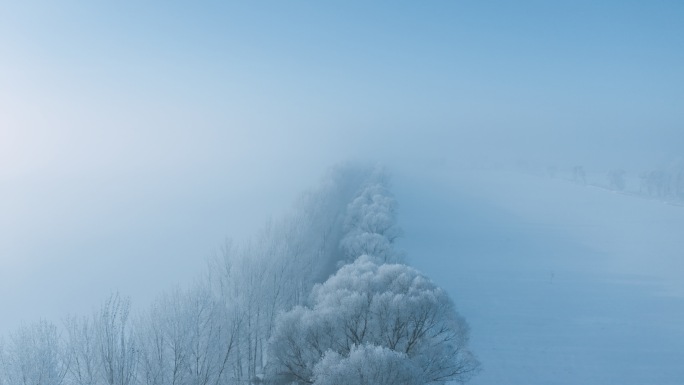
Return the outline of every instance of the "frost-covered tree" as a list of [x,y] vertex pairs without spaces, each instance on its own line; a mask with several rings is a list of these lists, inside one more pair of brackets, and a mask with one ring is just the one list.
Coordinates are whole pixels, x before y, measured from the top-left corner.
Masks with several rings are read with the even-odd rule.
[[170,339],[165,329],[168,321],[157,304],[153,303],[150,309],[140,319],[136,328],[137,344],[139,349],[138,382],[144,385],[151,385],[174,384],[179,383],[185,356],[183,346],[184,335],[177,333],[172,328],[172,335]]
[[69,365],[68,358],[57,327],[48,321],[42,320],[36,323],[22,327],[11,335],[0,367],[2,371],[0,377],[4,377],[4,383],[15,385],[60,385],[64,383],[64,379]]
[[129,321],[130,299],[120,297],[118,293],[110,296],[103,304],[95,316],[94,323],[102,377],[106,385],[128,385],[134,383],[137,361],[137,354],[134,337],[129,327]]
[[626,185],[625,176],[625,171],[621,169],[614,169],[609,172],[607,176],[610,189],[617,191],[621,191],[625,190]]
[[341,241],[340,246],[344,253],[345,261],[350,262],[362,255],[368,255],[382,262],[401,262],[401,255],[393,248],[393,243],[401,234],[396,219],[396,201],[387,188],[387,180],[382,171],[376,171],[364,187],[348,205],[345,221],[345,235]]
[[139,354],[138,381],[146,385],[210,385],[221,384],[228,375],[230,360],[236,338],[236,329],[221,302],[203,285],[198,285],[187,291],[175,290],[160,297],[138,323],[137,333]]
[[188,316],[188,356],[187,354],[190,384],[199,385],[218,385],[227,374],[229,361],[235,343],[236,329],[224,307],[208,290],[200,286],[187,293],[185,299],[186,318]]
[[279,317],[274,334],[270,342],[270,376],[276,380],[291,381],[302,384],[315,382],[315,366],[328,354],[336,353],[342,359],[348,359],[355,347],[366,345],[386,348],[404,355],[418,368],[422,384],[442,384],[448,381],[466,381],[478,369],[478,363],[468,348],[468,326],[457,313],[448,295],[416,270],[402,264],[377,264],[372,257],[362,256],[353,263],[344,266],[324,283],[315,287],[308,307],[299,306]]
[[188,345],[190,321],[186,314],[187,310],[180,290],[175,290],[159,297],[141,317],[138,321],[136,330],[139,353],[138,374],[138,382],[145,385],[174,385],[181,384],[188,378]]
[[96,333],[93,322],[87,317],[79,318],[71,317],[66,320],[65,324],[67,333],[67,344],[70,361],[68,373],[68,383],[75,385],[94,385],[99,383],[102,368],[99,359]]

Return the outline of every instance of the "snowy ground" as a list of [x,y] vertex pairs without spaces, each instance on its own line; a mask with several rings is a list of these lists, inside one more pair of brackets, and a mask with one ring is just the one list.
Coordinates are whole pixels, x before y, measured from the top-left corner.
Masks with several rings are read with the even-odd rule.
[[681,385],[684,381],[684,208],[638,197],[614,193],[604,189],[510,171],[467,172],[443,169],[439,171],[396,175],[394,190],[400,206],[400,222],[406,233],[401,245],[408,253],[409,261],[450,292],[461,312],[471,324],[471,343],[483,366],[483,371],[472,381],[472,385],[520,384]]

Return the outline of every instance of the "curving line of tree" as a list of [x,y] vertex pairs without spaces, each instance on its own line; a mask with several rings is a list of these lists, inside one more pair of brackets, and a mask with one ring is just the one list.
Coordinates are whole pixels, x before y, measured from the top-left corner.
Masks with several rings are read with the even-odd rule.
[[189,289],[177,289],[164,293],[142,313],[130,315],[130,300],[114,294],[89,317],[69,317],[60,326],[45,320],[23,327],[0,342],[0,385],[214,385],[256,383],[283,384],[443,384],[448,381],[466,382],[480,367],[468,348],[468,328],[446,293],[417,271],[403,264],[403,255],[393,247],[401,233],[396,221],[396,202],[389,191],[385,173],[377,169],[347,165],[333,170],[318,189],[304,193],[291,213],[284,218],[270,223],[252,239],[243,243],[226,242],[220,253],[209,261],[207,272]]

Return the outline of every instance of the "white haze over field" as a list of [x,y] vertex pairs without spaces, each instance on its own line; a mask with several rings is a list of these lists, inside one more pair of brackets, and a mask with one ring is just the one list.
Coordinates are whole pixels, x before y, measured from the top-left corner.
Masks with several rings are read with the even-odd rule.
[[[126,2],[105,5],[30,1],[0,6],[0,337],[42,318],[59,324],[67,314],[90,315],[113,291],[132,298],[134,310],[144,309],[163,291],[192,284],[229,238],[240,241],[253,237],[269,222],[286,216],[301,193],[313,188],[332,166],[347,162],[384,165],[389,172],[404,235],[399,241],[410,263],[448,291],[471,328],[471,347],[483,366],[471,384],[681,384],[684,374],[684,208],[676,179],[684,167],[684,7],[677,2],[582,1],[565,4],[455,2],[371,5],[353,1],[337,5],[270,2],[268,6],[223,4],[192,5]],[[669,176],[669,193],[659,192],[661,175]],[[627,185],[616,189],[615,175]]]
[[[3,312],[0,322],[3,330],[10,330],[22,322],[44,317],[56,320],[64,314],[87,312],[111,291],[119,290],[134,297],[134,304],[145,304],[161,290],[189,280],[204,268],[204,260],[217,252],[226,237],[241,239],[253,235],[264,223],[286,211],[300,192],[314,185],[330,165],[349,159],[369,159],[387,164],[392,172],[421,174],[434,169],[442,170],[445,164],[456,164],[459,170],[515,163],[516,157],[493,157],[486,155],[499,150],[497,141],[485,146],[459,141],[460,130],[455,130],[446,137],[425,131],[405,131],[384,143],[376,141],[378,150],[372,153],[371,143],[340,143],[342,149],[320,154],[316,151],[291,154],[287,145],[229,159],[217,155],[213,164],[170,165],[156,170],[145,169],[149,164],[118,170],[86,171],[56,162],[42,172],[6,178],[2,181],[0,263],[0,283]],[[285,143],[303,142],[314,148],[320,144],[294,132]],[[438,187],[421,181],[418,185],[427,194]],[[400,199],[400,207],[422,204]],[[399,212],[402,225],[409,227],[410,220]],[[243,146],[259,148],[259,141],[254,139]],[[644,158],[644,164],[657,164],[653,158]],[[523,160],[528,153],[521,148],[518,157]],[[452,152],[445,148],[445,143],[453,143]],[[215,143],[207,141],[207,148]],[[679,208],[666,206],[671,211]],[[356,152],[354,148],[368,149]],[[166,149],[172,158],[172,149]]]
[[461,312],[467,316],[472,328],[472,347],[482,361],[483,371],[471,383],[552,384],[680,384],[684,371],[680,364],[684,353],[684,329],[681,322],[684,316],[684,262],[681,251],[684,246],[684,208],[591,186],[581,186],[565,179],[552,179],[509,170],[468,171],[445,167],[417,177],[397,180],[396,197],[402,204],[402,220],[407,236],[402,242],[412,259],[412,263],[450,291]]

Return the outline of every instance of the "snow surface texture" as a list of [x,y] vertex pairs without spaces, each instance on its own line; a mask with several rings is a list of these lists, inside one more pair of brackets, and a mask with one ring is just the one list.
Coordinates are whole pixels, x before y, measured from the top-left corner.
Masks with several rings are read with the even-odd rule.
[[471,381],[473,385],[497,384],[674,385],[684,382],[684,215],[684,208],[660,202],[560,180],[504,171],[468,172],[443,169],[437,171],[395,175],[393,191],[400,205],[399,220],[407,236],[399,242],[410,257],[409,263],[422,271],[450,293],[459,311],[471,324],[471,348],[482,364],[482,372]]

